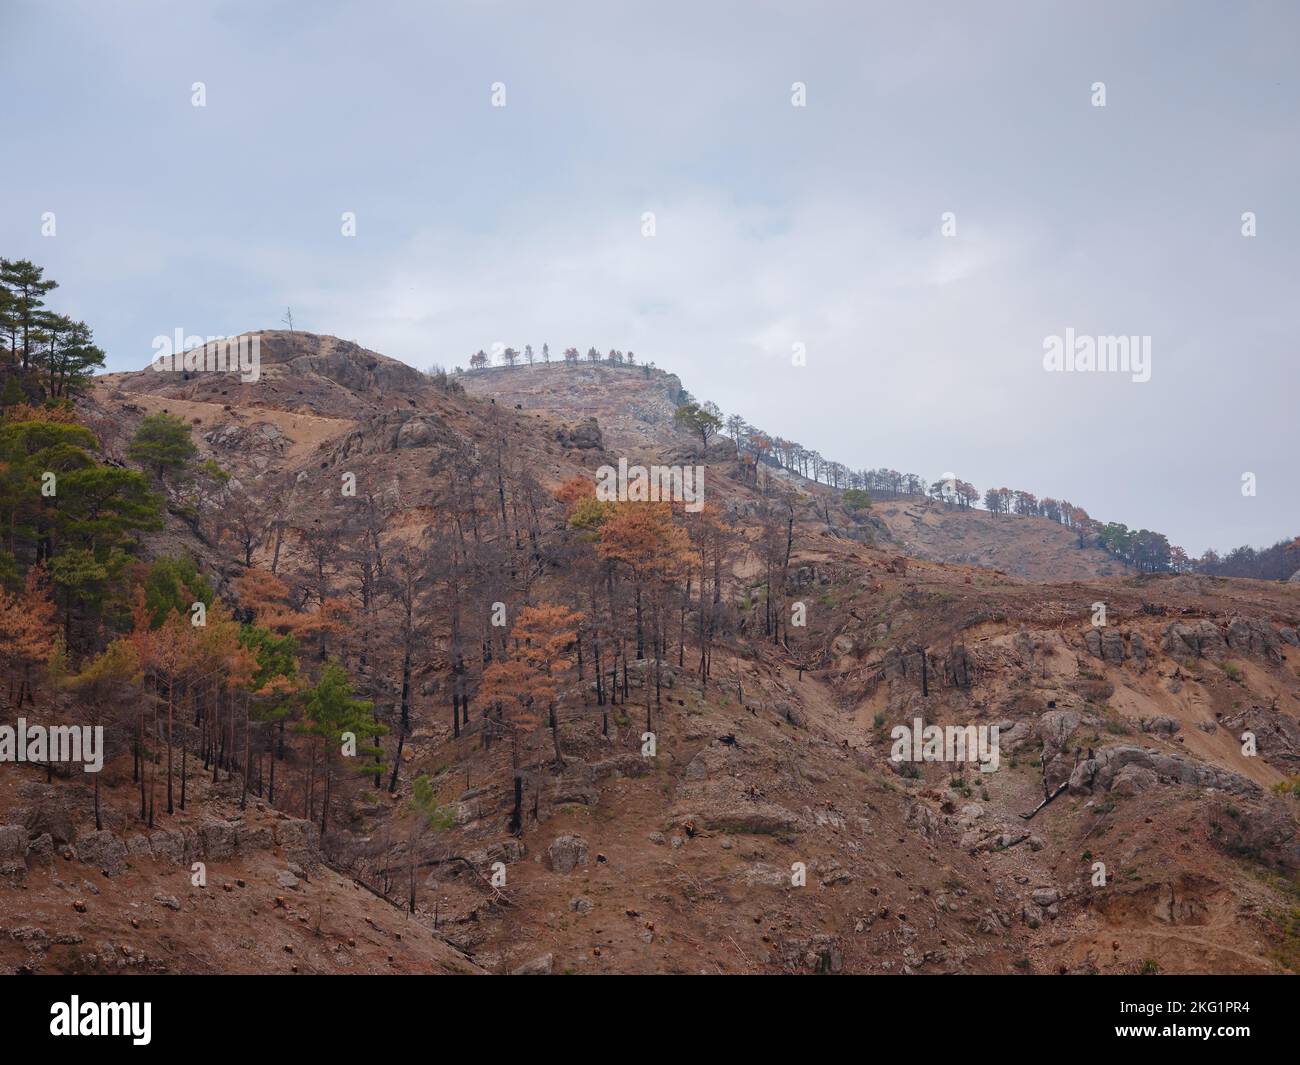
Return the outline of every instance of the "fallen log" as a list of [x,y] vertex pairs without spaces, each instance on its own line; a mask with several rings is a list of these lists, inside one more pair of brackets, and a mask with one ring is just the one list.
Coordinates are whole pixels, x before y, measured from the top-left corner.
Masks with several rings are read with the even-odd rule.
[[1046,797],[1031,811],[1020,815],[1023,819],[1027,820],[1031,819],[1040,811],[1068,788],[1068,780],[1058,786],[1056,790]]

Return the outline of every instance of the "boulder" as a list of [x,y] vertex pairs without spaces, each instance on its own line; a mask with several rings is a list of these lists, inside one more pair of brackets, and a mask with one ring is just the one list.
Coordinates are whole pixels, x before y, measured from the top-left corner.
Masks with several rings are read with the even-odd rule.
[[1212,621],[1205,619],[1195,623],[1173,622],[1164,630],[1163,648],[1174,657],[1190,658],[1205,657],[1221,661],[1227,655],[1228,647],[1223,635]]
[[[695,823],[708,830],[756,834],[776,834],[796,831],[800,825],[799,816],[784,807],[762,800],[723,800],[693,816]],[[684,823],[685,818],[678,818],[679,823]]]
[[1059,752],[1065,749],[1069,739],[1080,723],[1081,717],[1078,712],[1066,709],[1048,710],[1040,717],[1038,731],[1043,744],[1045,754]]
[[1101,641],[1101,656],[1107,663],[1118,666],[1122,664],[1126,656],[1123,639],[1119,631],[1115,629],[1107,629],[1102,632]]
[[171,862],[175,864],[181,864],[185,858],[185,836],[180,830],[156,830],[149,837],[149,845],[154,858]]
[[24,858],[26,854],[28,837],[26,829],[23,825],[5,825],[0,827],[0,861]]
[[1139,632],[1131,632],[1129,639],[1129,643],[1130,653],[1132,657],[1140,666],[1144,666],[1148,655],[1148,651],[1144,636]]
[[210,820],[200,825],[198,830],[201,843],[202,855],[208,861],[220,861],[228,859],[235,855],[238,843],[238,830],[235,824],[226,821]]
[[313,822],[299,819],[287,819],[275,822],[274,837],[276,845],[281,847],[286,857],[310,871],[319,866],[321,859],[319,826]]
[[1084,637],[1084,642],[1086,650],[1092,657],[1102,658],[1102,644],[1101,631],[1096,627],[1085,630]]
[[53,838],[48,834],[43,834],[30,841],[27,850],[27,855],[30,860],[43,864],[49,865],[53,863],[55,855],[55,848]]
[[56,844],[70,844],[75,842],[77,836],[74,819],[65,796],[54,786],[36,782],[29,782],[20,787],[20,794],[31,803],[23,812],[22,821],[29,838],[48,833]]
[[83,837],[77,844],[77,856],[82,862],[99,868],[109,876],[119,875],[126,870],[127,848],[121,840],[110,832],[101,830]]
[[127,838],[126,843],[128,854],[133,857],[151,858],[152,854],[148,839],[142,834],[136,833]]
[[553,954],[548,952],[531,959],[511,971],[510,975],[550,975],[553,970]]
[[1121,795],[1133,796],[1149,789],[1157,784],[1158,778],[1153,770],[1137,765],[1128,765],[1119,771],[1114,778],[1111,791]]
[[566,875],[579,865],[586,864],[588,856],[588,842],[578,835],[565,835],[556,838],[547,849],[547,854],[552,871]]

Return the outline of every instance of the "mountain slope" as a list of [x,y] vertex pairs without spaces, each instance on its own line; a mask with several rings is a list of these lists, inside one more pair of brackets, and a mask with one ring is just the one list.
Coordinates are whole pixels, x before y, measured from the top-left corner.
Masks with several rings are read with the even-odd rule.
[[[229,832],[255,841],[219,853],[207,890],[181,905],[257,951],[208,959],[166,951],[157,964],[175,972],[270,964],[260,939],[267,920],[312,924],[326,908],[337,923],[289,944],[316,971],[332,971],[339,952],[320,947],[369,917],[383,928],[354,963],[368,969],[472,966],[492,972],[1136,972],[1153,963],[1162,971],[1276,972],[1300,964],[1293,923],[1300,845],[1295,800],[1271,789],[1300,772],[1300,587],[1197,577],[1051,576],[1053,543],[1040,544],[1043,580],[904,555],[884,536],[894,519],[926,526],[987,518],[887,502],[874,520],[846,513],[826,487],[763,469],[754,477],[723,440],[704,457],[709,491],[735,538],[724,570],[712,675],[701,687],[693,615],[673,616],[660,665],[630,655],[618,702],[601,704],[589,671],[562,686],[553,755],[545,723],[523,745],[523,830],[510,833],[513,756],[475,693],[470,718],[452,730],[448,554],[470,543],[488,578],[466,586],[465,628],[496,656],[489,616],[494,603],[565,602],[600,617],[606,586],[588,567],[591,539],[568,525],[548,490],[620,457],[694,460],[695,441],[672,427],[673,381],[625,368],[555,366],[465,375],[466,394],[329,338],[274,333],[268,389],[144,372],[103,380],[87,412],[123,441],[146,410],[168,409],[196,420],[194,438],[252,497],[264,535],[252,557],[267,568],[281,527],[280,574],[309,600],[319,580],[348,605],[350,621],[331,642],[391,730],[384,751],[400,767],[395,793],[359,774],[347,783],[320,851],[321,881],[282,890],[293,914],[263,918],[288,859],[274,826],[311,808],[300,748],[291,747],[282,793]],[[56,779],[51,795],[19,794],[43,773],[11,766],[12,791],[0,792],[10,878],[0,884],[6,927],[52,929],[69,888],[110,868],[112,887],[86,901],[96,935],[123,937],[140,902],[177,878],[140,849],[127,745],[103,779],[111,844],[95,833],[78,781]],[[395,747],[403,685],[399,601],[389,592],[365,614],[353,558],[356,501],[372,501],[384,557],[398,559],[405,544],[431,543],[409,694],[410,733]],[[927,723],[1000,727],[1001,764],[995,773],[966,764],[894,761],[892,728]],[[179,524],[154,549],[192,548],[229,590],[244,566],[234,545]],[[808,624],[770,633],[764,611],[764,538],[786,532],[791,554],[774,587],[779,617],[802,604]],[[46,860],[30,811],[56,793],[68,798],[70,859]],[[422,773],[452,815],[448,828],[412,839],[403,812]],[[415,868],[416,917],[437,953],[386,949]],[[980,533],[926,532],[938,545],[997,561],[997,526],[1023,519],[990,519]],[[239,820],[228,796],[202,789],[172,828]],[[22,963],[14,946],[5,960],[42,970],[90,963],[52,948]],[[222,897],[231,876],[259,886],[247,913]],[[149,937],[177,920],[148,906]],[[1257,735],[1258,755],[1242,755],[1241,732]],[[339,493],[344,473],[356,477],[356,497]]]

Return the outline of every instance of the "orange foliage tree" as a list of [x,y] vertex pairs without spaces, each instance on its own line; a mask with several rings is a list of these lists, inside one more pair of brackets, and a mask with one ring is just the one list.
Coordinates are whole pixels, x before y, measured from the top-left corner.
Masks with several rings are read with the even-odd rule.
[[9,680],[9,702],[21,709],[25,698],[28,703],[34,703],[31,673],[33,667],[48,660],[53,651],[57,626],[55,622],[56,607],[48,596],[44,565],[29,568],[22,592],[10,593],[0,587],[0,663]]
[[[631,575],[634,591],[637,659],[645,659],[644,599],[648,599],[651,610],[651,631],[655,653],[656,702],[661,698],[661,667],[664,650],[664,630],[666,600],[669,589],[690,571],[691,545],[687,531],[674,522],[672,504],[651,502],[626,502],[618,505],[613,515],[601,526],[598,550],[600,556],[625,568]],[[647,684],[647,729],[652,722]]]
[[543,709],[547,712],[552,733],[556,763],[563,766],[556,706],[564,676],[572,666],[567,653],[577,642],[577,627],[583,616],[560,606],[544,605],[524,607],[511,633],[518,645],[515,658],[491,663],[484,672],[479,696],[497,710],[497,721],[511,735],[514,802],[509,828],[514,835],[522,832],[522,795],[523,789],[521,739],[537,730]]

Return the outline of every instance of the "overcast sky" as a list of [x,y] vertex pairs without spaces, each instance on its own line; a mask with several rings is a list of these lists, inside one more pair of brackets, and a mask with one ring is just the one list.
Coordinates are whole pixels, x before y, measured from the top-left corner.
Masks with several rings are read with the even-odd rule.
[[[460,364],[491,344],[616,347],[679,373],[691,393],[854,467],[880,466],[1069,498],[1099,518],[1160,530],[1193,553],[1300,534],[1297,480],[1300,306],[1300,5],[1269,3],[684,3],[511,3],[0,3],[0,88],[7,138],[0,178],[0,255],[35,259],[62,285],[50,304],[89,321],[115,370],[145,366],[157,334],[222,335],[278,326],[287,304],[299,328],[338,335],[419,366]],[[1045,371],[1044,341],[1065,333],[1151,337],[1151,376]],[[42,213],[55,212],[57,236],[41,236]],[[342,212],[356,213],[356,237],[342,236]],[[792,106],[792,83],[806,84],[806,107]],[[1245,211],[1255,212],[1257,236],[1242,236]],[[207,106],[192,106],[193,83],[204,82]],[[1242,474],[1256,475],[1257,495],[1242,495]],[[493,83],[505,85],[505,107],[492,106]]]

